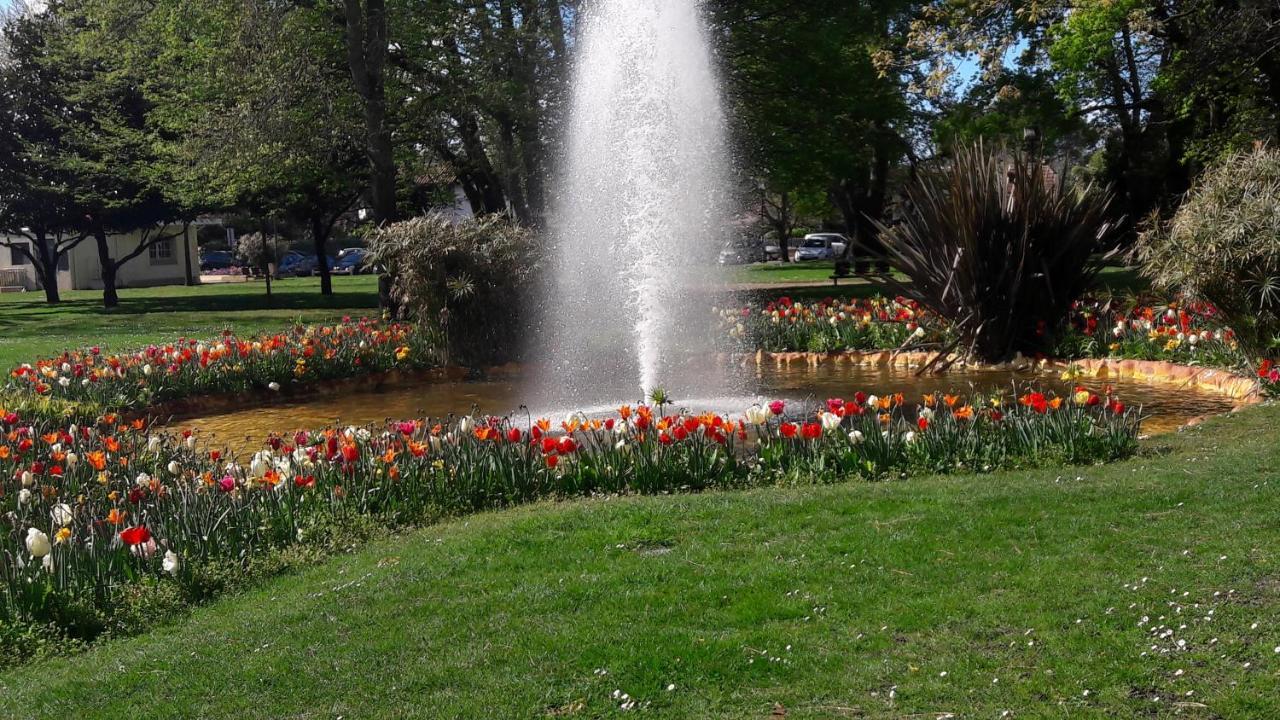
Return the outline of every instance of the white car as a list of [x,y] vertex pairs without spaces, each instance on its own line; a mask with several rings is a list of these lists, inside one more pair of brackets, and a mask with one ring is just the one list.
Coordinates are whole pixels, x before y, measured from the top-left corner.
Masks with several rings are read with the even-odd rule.
[[815,233],[806,235],[795,252],[795,261],[805,261],[832,260],[842,255],[848,242],[845,236],[835,233]]

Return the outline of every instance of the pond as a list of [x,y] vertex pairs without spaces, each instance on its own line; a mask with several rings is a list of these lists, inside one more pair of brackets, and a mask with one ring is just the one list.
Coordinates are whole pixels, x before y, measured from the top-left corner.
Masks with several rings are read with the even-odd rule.
[[[871,394],[903,393],[910,402],[918,402],[924,393],[947,392],[962,394],[1024,391],[1030,386],[1067,395],[1075,385],[1083,385],[1098,393],[1109,384],[1127,405],[1144,409],[1143,434],[1170,432],[1196,417],[1230,411],[1235,403],[1229,398],[1196,389],[1122,379],[1064,381],[1055,375],[1024,372],[957,370],[942,376],[916,376],[912,370],[882,366],[822,365],[797,365],[753,368],[743,392],[730,397],[685,400],[675,397],[672,407],[698,411],[713,410],[737,416],[754,401],[781,399],[787,401],[790,414],[809,414],[831,397],[851,398],[858,390]],[[257,450],[268,434],[343,425],[361,425],[389,420],[468,414],[510,415],[523,424],[529,418],[548,417],[557,422],[573,411],[602,415],[616,406],[522,409],[520,400],[531,396],[529,383],[517,378],[491,381],[405,384],[383,390],[321,395],[308,400],[294,398],[228,412],[170,420],[168,427],[197,430],[204,442],[242,452]]]

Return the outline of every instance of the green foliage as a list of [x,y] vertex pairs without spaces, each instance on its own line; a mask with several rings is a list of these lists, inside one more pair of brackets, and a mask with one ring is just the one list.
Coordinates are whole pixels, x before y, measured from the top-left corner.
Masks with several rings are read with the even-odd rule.
[[1214,303],[1235,332],[1242,347],[1257,357],[1275,352],[1280,334],[1280,150],[1261,148],[1233,155],[1205,173],[1168,223],[1154,222],[1142,237],[1135,254],[1153,285]]
[[906,285],[889,278],[903,296],[915,300],[950,323],[959,343],[970,353],[986,361],[1002,361],[1019,352],[1031,354],[1046,349],[1047,334],[1065,319],[1073,301],[1082,295],[1116,243],[1116,227],[1107,217],[1109,198],[1089,187],[1069,188],[1062,179],[1052,179],[1040,165],[1017,155],[1007,160],[980,143],[957,151],[953,160],[933,173],[926,174],[908,188],[900,223],[883,229],[888,259],[913,281]]
[[505,216],[494,215],[458,220],[435,212],[378,229],[369,236],[370,263],[383,266],[394,280],[393,291],[401,304],[421,322],[441,328],[446,333],[449,356],[455,362],[480,365],[512,360],[521,343],[521,311],[529,295],[540,261],[531,231]]

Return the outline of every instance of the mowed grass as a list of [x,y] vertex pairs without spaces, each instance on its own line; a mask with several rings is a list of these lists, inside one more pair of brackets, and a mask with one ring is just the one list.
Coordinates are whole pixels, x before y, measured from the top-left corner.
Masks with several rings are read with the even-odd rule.
[[[830,278],[834,270],[834,262],[819,262],[783,263],[774,261],[733,267],[725,272],[732,283],[757,286],[762,285],[777,285],[779,291],[784,291],[793,297],[865,297],[878,293],[893,292],[880,284],[853,277],[840,279],[838,285],[832,285]],[[1105,267],[1099,274],[1095,284],[1100,290],[1122,294],[1147,292],[1150,288],[1149,283],[1132,268],[1116,266]],[[787,284],[824,282],[823,287],[801,286],[788,289]],[[895,272],[897,279],[906,282],[907,277]],[[754,292],[772,292],[763,288]]]
[[211,337],[229,327],[242,334],[278,331],[292,322],[331,322],[347,315],[377,314],[376,278],[372,276],[334,277],[334,295],[326,297],[319,294],[319,278],[297,278],[273,282],[273,296],[268,300],[263,282],[193,286],[172,286],[120,290],[121,306],[109,312],[102,307],[101,291],[73,291],[65,293],[63,302],[52,306],[45,303],[43,293],[0,294],[0,368],[5,369],[68,349],[97,345],[114,349],[133,349],[150,343],[170,341],[180,336]]
[[1279,406],[1242,411],[1149,443],[1142,458],[1102,467],[706,494],[550,503],[465,518],[394,538],[199,610],[183,622],[66,659],[41,662],[0,675],[0,716],[18,718],[519,718],[566,717],[827,718],[1046,717],[1280,718],[1280,493],[1272,469],[1280,467]]

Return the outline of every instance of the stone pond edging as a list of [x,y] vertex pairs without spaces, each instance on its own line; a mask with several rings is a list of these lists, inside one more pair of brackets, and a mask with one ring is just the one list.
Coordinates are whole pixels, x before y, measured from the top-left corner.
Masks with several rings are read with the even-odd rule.
[[[331,380],[283,384],[278,392],[264,389],[255,392],[194,397],[161,403],[130,413],[136,417],[176,419],[221,413],[321,396],[361,392],[378,392],[405,385],[459,382],[472,377],[501,378],[518,376],[525,368],[515,362],[477,372],[457,366],[420,370],[394,370]],[[1189,388],[1231,399],[1235,410],[1260,402],[1262,398],[1256,379],[1219,369],[1182,365],[1160,361],[1107,359],[1039,360],[1019,357],[1008,363],[985,365],[956,361],[955,367],[981,371],[1065,371],[1072,368],[1083,377],[1102,380],[1131,379],[1146,383]],[[934,352],[877,350],[873,351],[800,352],[764,352],[717,356],[720,363],[771,365],[778,367],[799,364],[814,367],[827,364],[908,369],[921,369],[937,358]],[[1196,424],[1204,418],[1196,418],[1187,424]]]
[[[1167,362],[1123,359],[1038,360],[1020,357],[1011,362],[994,365],[983,365],[957,361],[955,366],[977,370],[1075,370],[1083,377],[1098,379],[1131,379],[1153,384],[1190,388],[1219,395],[1235,401],[1237,408],[1261,402],[1262,398],[1256,379],[1219,369],[1182,365]],[[880,366],[907,369],[923,368],[938,357],[932,352],[900,352],[880,350],[874,351],[805,352],[772,352],[758,351],[754,354],[733,356],[734,360],[749,363],[754,359],[756,365],[773,364],[778,367],[799,363],[814,367],[825,364],[847,364],[857,366]]]

